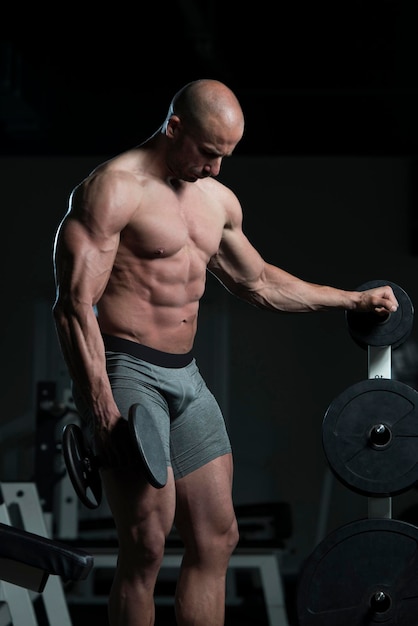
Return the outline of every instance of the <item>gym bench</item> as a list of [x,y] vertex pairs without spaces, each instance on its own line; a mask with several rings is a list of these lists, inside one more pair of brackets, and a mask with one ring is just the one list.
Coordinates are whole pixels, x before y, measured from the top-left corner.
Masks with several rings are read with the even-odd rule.
[[87,577],[93,565],[93,557],[89,554],[74,548],[70,548],[66,544],[52,540],[0,522],[0,580],[8,582],[39,593],[43,592],[50,575],[59,575],[64,582],[82,580]]
[[[16,626],[35,626],[39,623],[34,604],[35,599],[42,597],[46,618],[51,626],[72,626],[61,582],[85,580],[93,567],[94,561],[91,554],[48,538],[46,527],[35,484],[31,483],[2,483],[0,487],[0,624],[12,624]],[[15,515],[27,528],[14,527],[11,517]],[[47,585],[50,575],[53,576]],[[42,624],[46,623],[43,616]]]

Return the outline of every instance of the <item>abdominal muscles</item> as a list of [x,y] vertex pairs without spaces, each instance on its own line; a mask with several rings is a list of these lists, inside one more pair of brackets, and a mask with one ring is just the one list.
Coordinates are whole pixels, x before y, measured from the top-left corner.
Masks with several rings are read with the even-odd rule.
[[183,353],[191,351],[196,332],[199,301],[204,292],[206,277],[206,260],[195,250],[193,255],[186,247],[173,256],[148,259],[130,258],[129,263],[123,262],[128,260],[118,256],[105,292],[97,305],[99,324],[103,333],[114,334],[166,352]]

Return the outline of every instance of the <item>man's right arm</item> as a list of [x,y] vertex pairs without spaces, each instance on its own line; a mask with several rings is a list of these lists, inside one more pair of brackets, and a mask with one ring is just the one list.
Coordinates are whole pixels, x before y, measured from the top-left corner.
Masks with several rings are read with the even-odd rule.
[[56,238],[54,250],[54,267],[56,286],[56,298],[53,308],[54,320],[61,349],[71,377],[99,422],[109,420],[112,413],[115,420],[119,413],[114,402],[107,375],[103,342],[94,309],[94,305],[106,286],[109,275],[99,246],[92,241],[84,226],[77,220],[68,215],[61,224]]
[[114,400],[107,374],[103,341],[94,308],[104,291],[109,279],[119,244],[120,232],[130,218],[129,209],[124,213],[119,202],[115,211],[115,201],[120,199],[125,189],[131,189],[122,175],[99,175],[77,188],[73,194],[69,211],[59,226],[55,240],[53,261],[56,287],[56,298],[53,309],[53,314],[60,345],[71,377],[79,389],[95,417],[96,430],[103,431],[111,430],[120,415]]

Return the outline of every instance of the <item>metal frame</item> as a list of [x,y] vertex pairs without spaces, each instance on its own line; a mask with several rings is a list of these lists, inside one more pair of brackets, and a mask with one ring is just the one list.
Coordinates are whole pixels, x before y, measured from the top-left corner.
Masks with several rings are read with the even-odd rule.
[[[237,569],[253,569],[259,572],[263,591],[267,614],[270,626],[288,626],[285,598],[279,566],[280,550],[242,549],[238,548],[231,557],[228,572],[229,576]],[[68,603],[81,604],[96,604],[107,602],[107,596],[98,596],[94,591],[94,577],[98,570],[116,568],[117,550],[110,548],[93,548],[89,550],[94,558],[94,567],[88,579],[76,583],[67,597]],[[172,549],[167,549],[164,556],[161,569],[179,569],[181,565],[183,554],[182,550]],[[174,598],[156,597],[156,603],[174,603]]]
[[[61,581],[57,575],[49,577],[44,590],[40,594],[2,580],[0,580],[0,600],[7,603],[13,625],[36,626],[38,623],[33,603],[38,597],[42,598],[48,622],[52,626],[58,623],[62,626],[72,626],[70,615]],[[37,489],[35,483],[15,482],[0,484],[4,501],[0,506],[0,522],[12,525],[12,510],[17,508],[19,517],[22,522],[24,530],[37,534],[44,537],[48,537],[47,527],[42,510]]]

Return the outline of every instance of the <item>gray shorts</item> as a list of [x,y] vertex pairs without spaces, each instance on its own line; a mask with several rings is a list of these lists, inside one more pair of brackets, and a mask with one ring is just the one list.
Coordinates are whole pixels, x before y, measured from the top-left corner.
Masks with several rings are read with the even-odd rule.
[[[162,352],[120,338],[104,335],[107,367],[107,371],[116,403],[122,415],[127,418],[131,404],[139,403],[147,407],[159,430],[166,455],[167,465],[172,466],[175,479],[183,477],[216,458],[232,451],[224,419],[218,403],[206,385],[191,353],[184,355],[175,355]],[[80,398],[74,392],[74,399],[81,416],[87,422],[91,421],[81,405]]]

